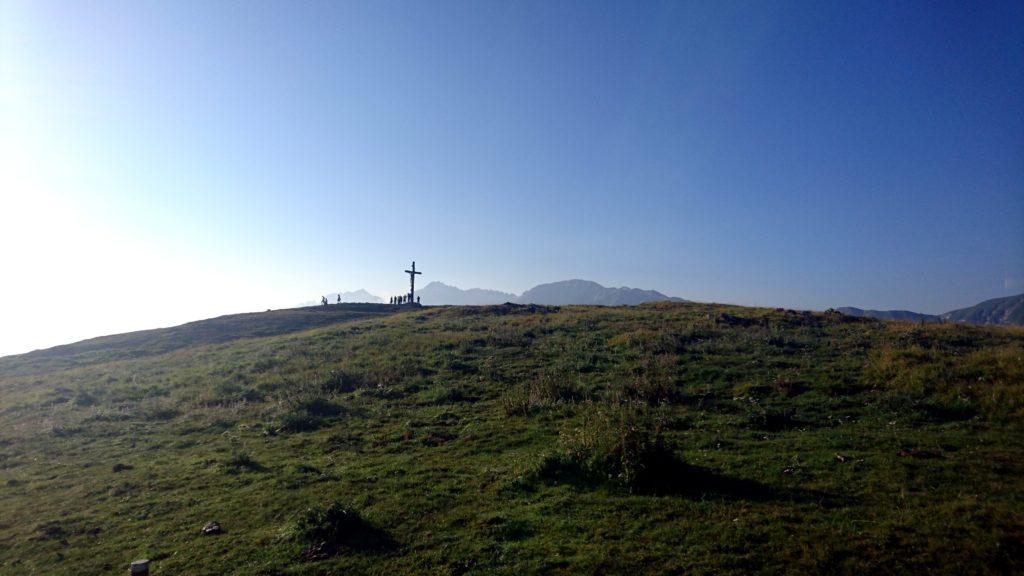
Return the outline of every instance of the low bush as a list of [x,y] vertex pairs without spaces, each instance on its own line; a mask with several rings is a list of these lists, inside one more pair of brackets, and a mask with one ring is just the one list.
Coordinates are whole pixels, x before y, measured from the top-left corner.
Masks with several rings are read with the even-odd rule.
[[325,390],[319,381],[310,381],[284,389],[284,393],[279,401],[280,411],[278,419],[280,430],[296,432],[313,430],[321,427],[328,418],[341,414],[343,410],[341,406],[335,402],[335,394]]
[[330,370],[322,378],[318,379],[320,388],[326,392],[338,393],[339,392],[351,392],[367,385],[366,379],[362,374],[350,371],[340,370]]
[[386,533],[365,520],[358,511],[337,501],[333,501],[326,504],[309,507],[301,513],[290,531],[289,537],[302,546],[302,555],[310,559],[333,555],[346,548],[362,550],[388,547],[390,540]]
[[176,417],[180,414],[180,410],[176,402],[170,398],[160,397],[152,397],[144,399],[140,402],[137,409],[137,413],[140,418],[149,421],[159,421],[170,420]]
[[258,471],[263,470],[263,466],[253,458],[251,454],[246,451],[234,450],[224,464],[227,469],[232,472],[242,470]]
[[527,416],[536,412],[562,404],[579,402],[585,397],[578,385],[568,379],[558,378],[549,375],[545,375],[538,379],[512,386],[502,394],[501,403],[507,416]]
[[670,489],[686,467],[665,441],[662,420],[642,405],[601,406],[591,405],[577,425],[566,429],[560,433],[557,450],[542,457],[531,474],[534,478],[544,480],[562,480],[594,483],[611,483],[636,492],[661,492]]
[[637,402],[648,405],[654,406],[664,403],[669,403],[676,399],[677,395],[675,387],[663,377],[641,374],[630,378],[624,379],[609,389],[609,399],[614,404],[623,404]]

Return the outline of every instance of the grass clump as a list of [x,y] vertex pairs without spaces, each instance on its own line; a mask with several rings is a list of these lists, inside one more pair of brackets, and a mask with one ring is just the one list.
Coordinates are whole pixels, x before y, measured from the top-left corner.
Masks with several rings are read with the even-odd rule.
[[557,451],[543,456],[531,476],[540,480],[561,480],[595,484],[610,483],[634,492],[663,492],[676,480],[683,467],[682,461],[671,449],[665,438],[663,420],[641,405],[591,405],[577,425],[566,428],[559,435]]
[[257,471],[263,468],[254,458],[250,453],[242,451],[238,451],[231,454],[231,455],[224,463],[227,468],[235,471],[244,469],[246,470]]
[[278,419],[276,431],[301,432],[315,430],[324,425],[329,418],[340,415],[343,411],[342,407],[335,402],[335,393],[325,389],[319,381],[311,381],[295,385],[285,390],[280,402],[280,413]]
[[314,559],[334,555],[345,549],[358,550],[371,550],[389,547],[390,539],[385,532],[365,520],[358,511],[338,501],[332,501],[328,503],[309,507],[301,513],[290,531],[289,537],[302,547],[301,555],[307,559]]
[[502,394],[501,401],[506,416],[528,416],[537,412],[559,405],[578,402],[583,399],[584,395],[579,386],[575,383],[568,379],[557,378],[550,375],[545,375],[538,379],[515,385],[507,390]]

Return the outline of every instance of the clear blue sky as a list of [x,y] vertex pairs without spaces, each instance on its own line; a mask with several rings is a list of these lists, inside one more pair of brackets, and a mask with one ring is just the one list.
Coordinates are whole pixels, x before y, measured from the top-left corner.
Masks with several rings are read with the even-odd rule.
[[[940,312],[1024,290],[1024,3],[1013,2],[503,2],[61,2],[0,0],[0,185],[6,326],[0,354],[115,331],[174,323],[221,313],[287,306],[339,289],[394,293],[405,289],[404,268],[415,258],[428,281],[520,291],[542,282],[573,278],[654,289],[695,300],[818,309],[844,305]],[[24,311],[26,302],[74,302],[58,312]]]

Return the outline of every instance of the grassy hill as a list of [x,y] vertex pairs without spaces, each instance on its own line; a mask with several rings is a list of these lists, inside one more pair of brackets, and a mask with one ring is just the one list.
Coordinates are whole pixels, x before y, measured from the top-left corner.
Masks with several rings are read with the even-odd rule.
[[181,348],[289,333],[369,317],[393,313],[398,309],[392,306],[375,304],[332,304],[328,306],[318,306],[229,315],[184,324],[179,326],[98,337],[71,344],[58,346],[17,356],[0,358],[0,368],[6,376],[102,363],[111,361],[164,354]]
[[[1024,330],[947,324],[920,325],[846,316],[686,303],[661,303],[623,308],[512,306],[418,309],[394,313],[356,312],[321,327],[265,328],[263,314],[238,319],[234,331],[151,331],[0,360],[0,574],[121,574],[133,558],[152,558],[154,574],[518,574],[1021,573],[1024,564]],[[205,536],[200,530],[209,521],[219,522],[223,533]],[[311,320],[332,311],[293,311]]]

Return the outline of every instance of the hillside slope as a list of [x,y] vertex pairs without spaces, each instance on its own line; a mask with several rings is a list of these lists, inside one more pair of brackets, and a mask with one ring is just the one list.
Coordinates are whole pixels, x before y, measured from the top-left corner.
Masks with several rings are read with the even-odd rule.
[[992,299],[988,300],[967,308],[952,311],[941,315],[942,318],[956,322],[963,322],[982,325],[1024,325],[1024,293],[1016,296]]
[[393,313],[395,307],[371,304],[333,304],[328,306],[318,306],[229,315],[187,323],[182,325],[99,337],[15,356],[0,358],[0,371],[9,375],[46,369],[64,369],[77,366],[162,354],[182,348],[227,342],[244,338],[257,338],[305,330],[368,317]]
[[[518,305],[410,309],[355,318],[317,328],[252,338],[265,316],[240,317],[235,341],[194,329],[143,347],[140,355],[82,346],[72,356],[36,354],[0,359],[0,574],[121,574],[135,558],[152,558],[154,574],[318,575],[323,574],[1010,574],[1024,569],[1024,330],[951,324],[914,325],[845,316],[662,301],[619,308]],[[335,313],[319,309],[293,312],[315,322]],[[124,335],[125,351],[139,350],[135,335]],[[203,535],[201,528],[218,521],[221,533]]]

